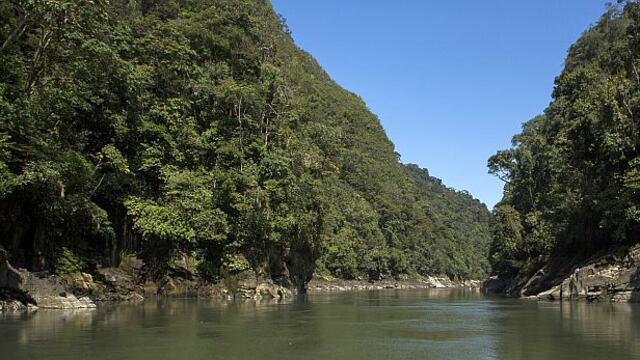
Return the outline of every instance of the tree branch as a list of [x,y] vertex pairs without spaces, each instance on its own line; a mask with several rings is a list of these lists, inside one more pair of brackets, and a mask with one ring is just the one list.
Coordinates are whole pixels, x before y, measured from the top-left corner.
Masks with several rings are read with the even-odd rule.
[[12,32],[3,43],[0,47],[0,52],[1,52],[6,48],[10,45],[9,44],[18,39],[22,36],[25,31],[27,27],[27,21],[30,14],[31,13],[27,12],[23,16],[20,22]]

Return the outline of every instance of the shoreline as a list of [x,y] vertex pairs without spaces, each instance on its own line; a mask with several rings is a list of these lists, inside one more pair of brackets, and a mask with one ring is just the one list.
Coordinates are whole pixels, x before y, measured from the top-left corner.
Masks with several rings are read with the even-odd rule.
[[337,292],[360,291],[393,290],[425,289],[444,288],[475,288],[480,289],[482,284],[482,280],[452,280],[446,277],[437,277],[430,276],[424,277],[395,280],[396,279],[371,281],[359,280],[347,280],[337,279],[315,278],[310,281],[307,285],[307,294],[316,294]]
[[[131,274],[113,269],[101,269],[102,278],[84,273],[75,273],[63,276],[32,273],[22,269],[15,269],[5,262],[4,271],[12,274],[15,279],[14,286],[5,286],[0,289],[0,313],[9,312],[35,311],[39,309],[65,310],[76,309],[93,309],[101,305],[137,304],[154,298],[177,299],[186,298],[231,302],[236,301],[289,300],[302,293],[293,288],[280,286],[268,279],[259,278],[253,271],[244,272],[216,283],[205,282],[200,279],[184,279],[180,277],[170,277],[161,286],[148,281],[136,284]],[[399,279],[383,279],[374,281],[327,278],[315,275],[306,285],[304,294],[309,295],[343,292],[397,290],[452,288],[480,289],[482,284],[481,280],[452,280],[445,276],[427,276],[407,277]]]
[[533,274],[529,276],[502,277],[494,276],[487,278],[483,283],[483,289],[488,293],[504,295],[527,300],[550,301],[578,301],[612,303],[640,303],[640,244],[632,246],[606,250],[587,259],[577,261],[558,259],[546,264]]

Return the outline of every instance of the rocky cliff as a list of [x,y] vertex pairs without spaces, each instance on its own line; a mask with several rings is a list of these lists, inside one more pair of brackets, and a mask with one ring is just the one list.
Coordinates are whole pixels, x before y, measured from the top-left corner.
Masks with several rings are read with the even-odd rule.
[[551,301],[575,300],[595,302],[640,302],[640,244],[634,246],[620,249],[616,251],[596,255],[585,261],[574,263],[566,259],[559,260],[543,267],[528,279],[492,277],[486,280],[483,285],[485,291],[491,293],[502,293],[513,296]]

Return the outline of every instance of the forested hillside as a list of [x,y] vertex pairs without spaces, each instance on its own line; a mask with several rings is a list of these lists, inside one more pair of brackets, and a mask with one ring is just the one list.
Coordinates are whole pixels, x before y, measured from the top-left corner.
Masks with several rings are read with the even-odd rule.
[[[485,206],[467,194],[451,190],[415,166],[404,167],[379,122],[358,96],[335,84],[311,56],[296,47],[283,20],[265,0],[76,0],[12,0],[0,2],[0,242],[13,264],[35,271],[90,271],[97,266],[115,266],[126,253],[144,259],[147,276],[157,277],[185,262],[193,264],[201,277],[215,281],[226,274],[250,269],[274,279],[289,278],[299,286],[314,272],[342,278],[375,278],[408,274],[442,274],[464,278],[483,276],[488,269],[489,214]],[[618,87],[634,80],[616,76]]]
[[552,102],[543,114],[524,124],[522,132],[513,138],[513,148],[499,152],[489,160],[489,169],[505,181],[504,199],[496,206],[493,215],[491,260],[495,273],[514,278],[519,285],[544,265],[560,268],[603,251],[612,251],[638,242],[640,233],[640,86],[640,7],[635,0],[609,8],[597,24],[590,29],[570,48],[563,73],[556,79]]

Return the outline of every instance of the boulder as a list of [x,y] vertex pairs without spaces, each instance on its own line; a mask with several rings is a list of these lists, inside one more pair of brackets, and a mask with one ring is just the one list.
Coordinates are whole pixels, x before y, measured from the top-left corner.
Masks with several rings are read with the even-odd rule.
[[428,276],[426,279],[427,283],[429,283],[429,287],[438,288],[447,288],[454,287],[458,286],[448,277],[446,276]]
[[158,291],[157,284],[150,282],[144,286],[137,283],[135,278],[130,271],[126,271],[119,268],[98,268],[98,272],[97,277],[103,279],[101,283],[96,284],[96,288],[92,293],[92,298],[97,301],[103,301],[126,302],[137,301],[138,297],[143,293],[156,294]]
[[90,298],[86,297],[77,298],[74,294],[61,294],[57,296],[38,296],[36,299],[39,308],[48,309],[81,309],[96,308],[95,304]]
[[270,282],[263,282],[258,285],[255,290],[255,299],[270,299],[268,298],[277,299],[282,299],[291,298],[292,294],[291,290],[281,286],[274,284]]
[[280,296],[278,293],[278,286],[275,285],[271,283],[262,283],[257,286],[255,291],[257,296],[261,298],[279,298]]
[[530,296],[534,294],[540,293],[545,287],[545,282],[547,278],[547,268],[542,268],[535,273],[524,285],[520,291],[520,296],[523,297]]
[[[95,304],[90,298],[85,296],[79,298],[71,292],[75,289],[69,286],[67,275],[63,277],[52,275],[23,272],[24,281],[23,286],[24,290],[34,299],[36,304],[39,308],[50,309],[71,309],[96,308]],[[74,275],[72,274],[68,275],[73,279],[77,281],[76,285],[88,288],[91,288],[95,286],[90,275],[86,274],[78,273]]]
[[232,293],[234,298],[239,299],[251,299],[255,300],[268,299],[283,299],[293,297],[293,291],[289,288],[276,283],[271,279],[259,279],[254,271],[245,271],[231,275],[225,278],[224,283],[226,289],[221,289],[214,287],[204,290],[217,297],[227,298],[230,294],[228,292]]
[[27,310],[27,306],[21,302],[17,300],[7,300],[5,301],[0,301],[0,312],[7,312],[22,311]]
[[72,292],[78,289],[88,292],[96,286],[90,274],[79,273],[66,275],[62,277],[45,273],[32,273],[25,270],[16,270],[5,260],[0,268],[1,286],[7,298],[2,305],[2,310],[26,310],[35,308],[56,309],[96,308],[95,304],[90,298],[85,296],[78,298]]
[[256,274],[254,271],[245,271],[237,275],[238,285],[238,289],[253,290],[257,288],[258,282]]
[[258,285],[258,282],[256,274],[254,271],[247,270],[234,275],[229,276],[226,280],[228,284],[227,283],[227,287],[233,291],[234,297],[242,299],[252,299],[256,297],[256,289]]
[[561,286],[555,286],[555,287],[540,293],[536,296],[538,300],[552,301],[561,300],[562,296],[562,293]]

